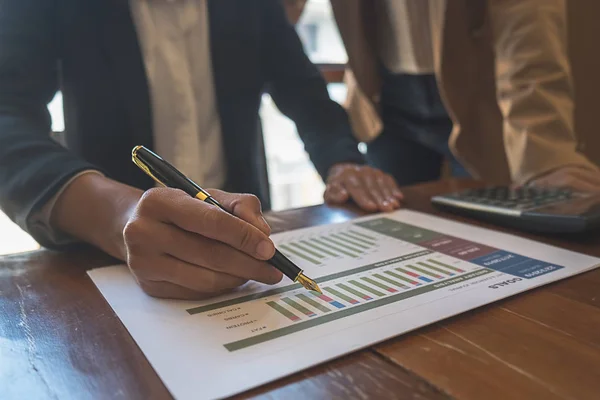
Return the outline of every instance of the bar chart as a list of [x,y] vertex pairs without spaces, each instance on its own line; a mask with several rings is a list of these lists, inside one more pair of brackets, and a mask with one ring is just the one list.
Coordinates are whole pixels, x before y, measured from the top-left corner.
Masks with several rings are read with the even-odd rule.
[[[426,250],[419,251],[326,275],[316,279],[324,294],[305,290],[295,284],[197,307],[187,310],[190,315],[202,314],[212,316],[227,315],[231,312],[247,315],[268,313],[273,320],[273,330],[224,344],[229,351],[237,351],[285,335],[363,312],[392,303],[441,289],[451,284],[457,284],[493,271],[460,261]],[[271,311],[265,311],[264,307]]]
[[269,304],[274,310],[294,322],[299,321],[306,317],[310,318],[325,314],[337,309],[341,309],[364,303],[393,294],[419,287],[424,284],[437,282],[467,271],[431,258],[426,258],[425,260],[385,269],[355,278],[337,282],[327,286],[323,285],[322,290],[331,296],[321,295],[314,292],[300,293],[274,301]]
[[356,229],[346,229],[329,232],[325,234],[313,236],[302,236],[290,239],[277,245],[285,255],[294,261],[299,262],[308,262],[309,264],[317,266],[326,264],[332,260],[339,259],[358,259],[377,250],[381,239],[377,233],[367,234]]
[[[224,326],[229,338],[223,345],[230,352],[244,349],[271,340],[352,316],[399,302],[417,297],[425,302],[447,295],[455,290],[468,290],[470,286],[496,278],[498,273],[508,271],[527,277],[531,270],[552,271],[560,267],[493,248],[384,217],[359,222],[345,223],[283,233],[277,237],[276,244],[284,253],[310,274],[320,286],[324,294],[304,290],[299,284],[282,284],[272,288],[260,288],[185,310],[190,315],[201,315],[209,325]],[[251,327],[263,320],[260,330]]]
[[[89,270],[89,275],[169,390],[182,397],[197,398],[199,394],[209,398],[225,398],[333,359],[377,344],[426,326],[551,283],[600,267],[600,259],[522,238],[403,209],[395,212],[371,215],[353,220],[344,220],[348,214],[328,211],[329,224],[281,232],[270,236],[277,246],[283,245],[310,277],[316,280],[323,292],[315,293],[286,278],[275,284],[266,284],[252,280],[217,295],[199,300],[160,299],[146,294],[125,264]],[[297,224],[298,213],[281,213],[279,218]],[[242,260],[238,264],[228,266],[238,271],[251,267]],[[476,334],[489,333],[472,323]],[[473,322],[476,315],[472,314],[461,321]]]

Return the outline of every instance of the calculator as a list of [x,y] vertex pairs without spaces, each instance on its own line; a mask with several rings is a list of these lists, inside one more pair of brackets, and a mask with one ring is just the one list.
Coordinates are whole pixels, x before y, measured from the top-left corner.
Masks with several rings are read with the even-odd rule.
[[433,197],[432,201],[438,208],[501,225],[522,230],[543,233],[579,233],[600,229],[600,195],[596,194],[579,193],[568,189],[550,189],[529,187],[515,188],[504,186],[492,186],[482,188],[466,190]]

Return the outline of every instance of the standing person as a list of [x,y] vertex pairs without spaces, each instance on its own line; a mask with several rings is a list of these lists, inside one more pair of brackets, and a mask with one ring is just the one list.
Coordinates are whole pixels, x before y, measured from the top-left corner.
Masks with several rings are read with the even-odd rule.
[[[258,129],[260,97],[266,85],[279,108],[294,121],[313,163],[327,184],[325,200],[339,205],[351,199],[368,211],[397,209],[401,194],[392,178],[364,164],[343,109],[330,98],[320,73],[307,58],[279,0],[176,0],[172,1],[120,0],[3,0],[0,9],[0,205],[3,211],[45,247],[61,249],[84,241],[127,263],[143,290],[158,297],[192,298],[207,297],[238,286],[249,280],[274,283],[283,275],[265,262],[275,253],[260,206],[269,200],[262,138]],[[154,150],[195,181],[205,186],[234,216],[174,189],[153,188],[153,182],[131,162],[131,149],[139,144]],[[47,104],[60,87],[64,96],[66,149],[51,139]]]
[[448,158],[455,176],[469,175],[494,183],[506,183],[569,186],[581,190],[600,190],[600,173],[598,168],[577,150],[578,144],[574,130],[572,80],[566,45],[566,5],[564,0],[331,0],[333,9],[358,87],[370,101],[383,124],[383,129],[371,133],[367,154],[371,164],[392,174],[401,185],[439,178],[443,159]]

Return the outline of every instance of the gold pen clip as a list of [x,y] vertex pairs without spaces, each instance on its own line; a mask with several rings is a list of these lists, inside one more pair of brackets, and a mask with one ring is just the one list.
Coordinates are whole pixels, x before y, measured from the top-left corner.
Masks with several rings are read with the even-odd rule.
[[142,148],[142,147],[143,146],[139,145],[135,147],[134,147],[132,151],[132,161],[149,176],[156,182],[163,186],[167,186],[157,178],[152,172],[149,167],[140,160],[137,155],[138,150]]

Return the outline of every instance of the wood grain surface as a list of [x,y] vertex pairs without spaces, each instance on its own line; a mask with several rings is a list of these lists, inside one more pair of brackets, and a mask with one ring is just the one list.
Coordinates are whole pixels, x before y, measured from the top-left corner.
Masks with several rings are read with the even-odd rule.
[[[575,399],[600,399],[600,270],[595,270],[466,313],[283,379],[239,396],[238,398],[291,399]],[[86,274],[88,269],[111,264],[116,261],[90,248],[67,253],[43,251],[0,257],[0,399],[164,399],[170,395],[140,350]],[[348,220],[361,214],[355,207],[335,208],[318,206],[269,214],[268,219],[275,232],[291,229]],[[473,181],[451,180],[406,188],[406,207],[504,231],[508,230],[440,213],[432,208],[429,200],[432,195],[481,184]],[[595,256],[600,256],[600,236],[574,237],[545,237],[512,232],[519,235]]]

